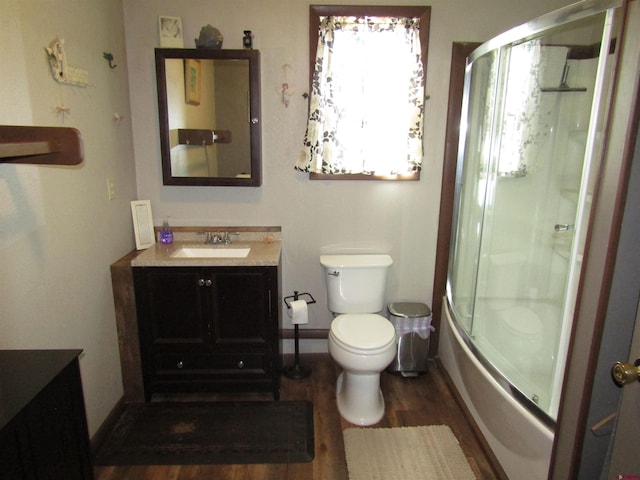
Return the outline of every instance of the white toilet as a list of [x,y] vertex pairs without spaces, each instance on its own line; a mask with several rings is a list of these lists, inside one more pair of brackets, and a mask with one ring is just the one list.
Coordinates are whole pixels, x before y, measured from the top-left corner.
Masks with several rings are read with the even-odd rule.
[[325,269],[326,277],[328,305],[330,311],[337,315],[331,325],[328,341],[328,349],[331,356],[343,369],[337,381],[337,406],[342,417],[353,424],[364,426],[374,424],[380,421],[384,415],[384,401],[380,386],[380,374],[391,362],[395,356],[397,347],[394,327],[389,320],[377,313],[383,310],[387,273],[393,262],[389,255],[321,255],[320,262]]

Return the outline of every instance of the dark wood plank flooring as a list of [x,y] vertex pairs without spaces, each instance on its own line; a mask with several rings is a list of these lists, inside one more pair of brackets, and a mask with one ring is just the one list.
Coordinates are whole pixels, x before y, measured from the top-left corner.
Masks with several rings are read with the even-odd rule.
[[[217,465],[136,466],[95,467],[95,480],[202,480],[206,479],[225,480],[348,480],[342,429],[355,427],[341,418],[335,404],[335,384],[339,369],[328,356],[320,355],[304,358],[302,363],[311,367],[313,371],[311,377],[301,380],[282,379],[281,400],[312,400],[314,405],[315,457],[314,462],[295,464]],[[375,427],[388,427],[445,424],[451,428],[458,440],[478,480],[501,478],[492,468],[488,458],[447,384],[446,380],[436,363],[431,362],[427,373],[416,378],[404,378],[396,374],[382,373],[381,382],[386,404],[386,415]],[[260,396],[246,397],[242,400],[253,399],[264,400],[269,398]]]

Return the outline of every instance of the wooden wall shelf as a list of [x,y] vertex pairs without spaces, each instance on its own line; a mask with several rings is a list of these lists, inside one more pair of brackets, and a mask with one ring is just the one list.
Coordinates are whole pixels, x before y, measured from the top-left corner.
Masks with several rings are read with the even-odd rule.
[[83,145],[81,135],[77,129],[65,127],[6,126],[0,124],[0,163],[44,164],[49,165],[76,165],[83,162]]
[[184,145],[190,145],[197,146],[224,143],[231,143],[232,135],[231,131],[223,130],[189,129],[178,129],[178,143]]

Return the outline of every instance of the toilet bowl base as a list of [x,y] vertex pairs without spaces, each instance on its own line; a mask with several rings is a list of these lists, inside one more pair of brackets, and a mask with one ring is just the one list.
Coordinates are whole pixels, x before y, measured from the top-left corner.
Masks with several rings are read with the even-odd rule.
[[338,376],[336,388],[337,392],[336,398],[338,411],[345,420],[356,425],[367,426],[377,423],[383,418],[385,410],[385,404],[382,392],[379,386],[380,382],[380,373],[371,373],[363,374],[344,371]]

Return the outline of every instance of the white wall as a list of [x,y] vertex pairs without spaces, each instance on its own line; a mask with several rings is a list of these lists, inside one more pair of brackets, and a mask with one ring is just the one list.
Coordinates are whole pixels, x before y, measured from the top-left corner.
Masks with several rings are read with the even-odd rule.
[[[433,0],[428,76],[428,92],[423,179],[419,182],[310,182],[305,175],[293,170],[305,128],[305,104],[300,94],[306,90],[308,1],[293,0],[193,0],[186,2],[163,0],[124,0],[124,15],[120,0],[0,0],[0,124],[66,126],[79,128],[84,138],[85,160],[80,167],[52,167],[0,164],[0,348],[84,348],[81,366],[90,430],[93,434],[122,394],[120,368],[110,280],[109,265],[134,247],[129,202],[137,198],[151,199],[156,223],[169,214],[175,224],[282,225],[284,234],[283,277],[285,296],[295,290],[310,291],[320,302],[311,308],[310,328],[326,328],[329,321],[318,257],[323,246],[369,243],[389,251],[396,261],[389,289],[389,300],[431,300],[449,74],[451,41],[479,41],[569,1],[486,0],[482,2]],[[186,46],[191,47],[203,24],[210,23],[223,31],[226,48],[241,48],[242,30],[251,29],[262,58],[264,184],[259,189],[163,187],[161,181],[153,49],[157,44],[157,18],[159,14],[183,17]],[[65,39],[70,64],[87,69],[94,86],[85,88],[57,84],[50,75],[44,49],[57,35]],[[275,89],[284,82],[283,65],[289,63],[288,82],[298,90],[287,109],[281,104]],[[115,181],[116,199],[107,200],[106,178]],[[113,53],[118,68],[111,70],[101,55],[105,51]],[[55,107],[64,105],[72,110],[66,117],[57,116]],[[118,126],[111,121],[113,112],[126,117]],[[390,0],[365,3],[396,3]],[[397,3],[425,3],[401,0]],[[128,89],[132,98],[130,114]]]
[[[308,6],[314,2],[295,0],[199,0],[178,3],[160,0],[125,0],[125,12],[135,148],[138,195],[151,201],[156,223],[166,214],[176,225],[280,225],[283,230],[283,295],[291,295],[294,290],[310,292],[319,302],[310,307],[310,328],[328,328],[331,316],[326,307],[324,279],[319,262],[320,251],[329,246],[368,245],[391,254],[394,261],[388,292],[388,301],[421,301],[431,304],[444,144],[451,48],[452,41],[484,41],[506,29],[570,2],[559,0],[536,2],[493,0],[481,2],[433,0],[428,65],[427,92],[432,98],[426,103],[425,157],[421,180],[417,182],[310,181],[307,175],[292,169],[300,151],[305,128],[306,102],[300,95],[308,90]],[[153,51],[158,46],[157,15],[181,16],[183,21],[185,47],[192,48],[202,26],[208,23],[218,28],[224,36],[223,48],[242,48],[242,30],[253,30],[255,48],[261,51],[262,88],[263,184],[261,188],[197,187],[162,186]],[[290,65],[286,79],[296,92],[286,109],[276,92],[285,79],[283,65]],[[328,2],[335,4],[425,4],[417,0],[347,1]],[[301,351],[325,348],[306,340],[301,343]]]
[[[134,247],[129,202],[136,198],[126,63],[121,2],[110,0],[76,1],[0,0],[0,124],[76,127],[83,136],[85,156],[82,166],[68,167],[0,164],[0,349],[76,348],[85,349],[80,361],[90,432],[94,432],[122,394],[122,388],[109,265]],[[64,39],[70,65],[87,69],[93,86],[84,88],[57,84],[50,73],[44,48],[58,36]],[[114,179],[117,198],[108,201],[106,178]],[[118,66],[112,71],[102,56],[104,51],[112,53]],[[56,106],[70,107],[70,115],[57,115]],[[121,124],[113,124],[113,112],[125,116]]]

